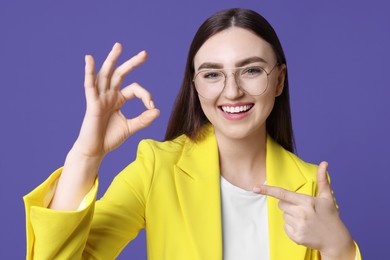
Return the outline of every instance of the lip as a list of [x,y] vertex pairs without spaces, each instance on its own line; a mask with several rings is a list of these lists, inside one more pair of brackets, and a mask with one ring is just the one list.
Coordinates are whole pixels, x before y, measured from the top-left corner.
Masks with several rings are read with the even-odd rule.
[[[224,118],[228,120],[234,121],[241,120],[247,117],[252,111],[253,106],[254,108],[254,103],[236,103],[234,104],[222,104],[218,106],[218,109]],[[221,108],[224,107],[228,107],[231,109],[232,109],[240,107],[244,107],[245,106],[249,106],[249,108],[247,111],[243,112],[231,112],[233,113],[226,112]]]

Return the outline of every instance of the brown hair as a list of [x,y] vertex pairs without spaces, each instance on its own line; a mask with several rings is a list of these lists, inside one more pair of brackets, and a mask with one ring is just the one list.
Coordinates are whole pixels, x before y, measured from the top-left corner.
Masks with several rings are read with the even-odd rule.
[[[278,64],[286,64],[286,59],[280,42],[273,28],[264,17],[254,11],[246,9],[235,8],[218,12],[207,19],[200,27],[194,37],[189,50],[184,76],[181,88],[177,97],[168,125],[166,133],[165,140],[171,140],[183,134],[196,141],[200,138],[199,133],[202,127],[209,122],[204,113],[201,107],[198,95],[192,81],[194,76],[194,58],[199,49],[209,38],[217,33],[234,26],[246,29],[253,32],[271,45],[275,53]],[[269,135],[284,148],[289,151],[294,152],[295,147],[291,119],[287,71],[286,65],[286,77],[282,94],[276,98],[273,109],[266,122],[266,128]]]

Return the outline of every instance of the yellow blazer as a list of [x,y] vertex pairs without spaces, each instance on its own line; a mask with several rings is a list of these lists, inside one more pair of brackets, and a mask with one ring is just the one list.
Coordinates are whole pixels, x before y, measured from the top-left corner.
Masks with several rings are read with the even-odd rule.
[[[128,166],[116,177],[104,196],[95,203],[97,184],[85,199],[85,207],[76,211],[56,211],[45,208],[51,196],[50,192],[62,169],[52,174],[46,181],[25,197],[27,228],[27,259],[115,259],[128,242],[135,238],[141,228],[145,228],[147,236],[147,252],[149,260],[222,260],[222,239],[219,162],[217,144],[213,129],[209,127],[204,139],[196,144],[184,135],[172,141],[164,142],[145,140],[140,142],[136,160]],[[304,162],[293,154],[285,150],[272,139],[267,137],[266,175],[267,184],[310,195],[315,196],[317,191],[316,176],[317,167]],[[288,238],[284,230],[282,212],[278,207],[276,198],[267,197],[270,250],[271,260],[308,260],[320,259],[318,251],[298,245]]]

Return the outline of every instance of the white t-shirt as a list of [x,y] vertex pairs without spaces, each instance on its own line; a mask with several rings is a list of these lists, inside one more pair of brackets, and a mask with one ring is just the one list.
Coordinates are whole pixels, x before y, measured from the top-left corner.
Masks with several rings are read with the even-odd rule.
[[223,260],[235,260],[239,259],[246,260],[270,260],[269,251],[268,220],[266,196],[257,194],[251,191],[247,191],[233,185],[221,176],[221,190],[223,245]]

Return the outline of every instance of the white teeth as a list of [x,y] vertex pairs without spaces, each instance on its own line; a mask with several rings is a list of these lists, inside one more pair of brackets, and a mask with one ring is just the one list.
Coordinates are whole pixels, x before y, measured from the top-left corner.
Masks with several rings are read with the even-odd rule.
[[246,105],[242,106],[234,106],[236,107],[228,106],[223,106],[221,107],[224,112],[231,113],[238,113],[247,111],[253,106],[249,105]]

